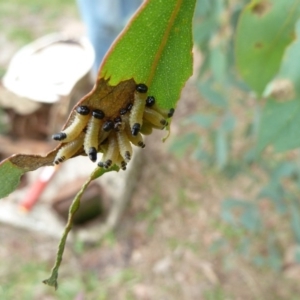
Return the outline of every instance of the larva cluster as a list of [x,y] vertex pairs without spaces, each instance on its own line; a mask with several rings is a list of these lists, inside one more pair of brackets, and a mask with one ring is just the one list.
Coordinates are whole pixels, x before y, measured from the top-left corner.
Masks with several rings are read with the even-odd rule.
[[53,164],[58,164],[76,155],[85,153],[93,162],[97,162],[97,152],[103,152],[102,159],[98,163],[98,167],[108,168],[115,164],[125,171],[126,167],[132,156],[132,144],[139,147],[144,148],[145,146],[142,134],[146,135],[151,134],[153,129],[164,129],[168,124],[167,119],[173,116],[174,109],[167,110],[163,110],[158,107],[153,96],[147,96],[148,87],[143,83],[135,85],[132,97],[125,100],[126,106],[119,109],[117,116],[110,114],[106,110],[83,105],[75,107],[74,118],[65,130],[51,136],[55,140],[60,141],[64,144],[58,151]]

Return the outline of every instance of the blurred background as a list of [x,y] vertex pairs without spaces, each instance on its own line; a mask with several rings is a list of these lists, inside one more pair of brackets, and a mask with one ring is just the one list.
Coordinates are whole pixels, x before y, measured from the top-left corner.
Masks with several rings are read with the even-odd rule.
[[[234,66],[233,37],[240,11],[248,1],[198,0],[194,23],[195,59],[194,74],[183,90],[171,127],[171,135],[166,143],[161,143],[164,132],[155,132],[146,141],[146,147],[141,153],[143,161],[135,189],[115,231],[108,231],[98,243],[88,244],[76,237],[68,244],[60,271],[58,292],[42,284],[42,280],[48,277],[54,261],[58,240],[51,230],[32,231],[29,226],[15,226],[1,220],[0,238],[2,246],[0,250],[0,299],[197,299],[213,300],[234,299],[298,299],[300,272],[300,219],[298,198],[300,186],[299,150],[278,154],[267,151],[259,157],[253,155],[261,107],[248,88],[239,79]],[[0,119],[1,141],[0,153],[1,159],[21,149],[38,153],[46,152],[54,146],[48,142],[55,126],[61,127],[70,109],[92,86],[91,74],[83,74],[78,85],[56,101],[32,104],[27,97],[19,106],[20,99],[0,84],[0,98],[2,105]],[[86,32],[76,1],[0,0],[0,77],[6,74],[11,60],[20,48],[47,34],[59,32],[73,37],[65,43],[74,45],[76,36],[79,40]],[[58,208],[49,202],[46,207],[63,219],[64,208]],[[98,218],[92,225],[95,230],[102,220]],[[80,221],[78,227],[84,228],[86,223]],[[59,194],[54,185],[52,195]],[[40,213],[34,206],[31,213]],[[58,117],[53,125],[51,116]],[[86,64],[93,70],[91,61]],[[4,103],[8,96],[10,105]]]

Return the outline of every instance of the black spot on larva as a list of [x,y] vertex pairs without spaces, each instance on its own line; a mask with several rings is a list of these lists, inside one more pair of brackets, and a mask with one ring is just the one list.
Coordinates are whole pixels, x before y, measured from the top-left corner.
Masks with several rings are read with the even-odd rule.
[[62,132],[52,135],[52,139],[59,141],[60,141],[66,138],[67,137],[66,133]]
[[120,109],[119,113],[121,114],[119,115],[125,115],[127,112],[127,108],[122,108],[124,109]]
[[103,119],[105,116],[104,112],[100,110],[97,109],[93,110],[92,115],[92,116],[98,119]]
[[114,122],[110,120],[109,120],[105,122],[103,126],[103,130],[107,132],[113,129],[114,127]]
[[129,103],[126,108],[128,112],[132,109],[133,105],[133,103]]
[[155,97],[151,96],[148,96],[146,100],[146,106],[148,107],[152,107],[155,103]]
[[103,168],[104,167],[104,163],[100,161],[98,164],[98,166]]
[[121,123],[122,121],[121,117],[116,117],[114,120],[115,123]]
[[109,168],[112,164],[112,160],[108,159],[104,164],[105,169],[106,168]]
[[125,154],[126,159],[130,160],[131,159],[131,155],[129,151],[126,151]]
[[121,164],[121,169],[125,171],[126,169],[127,163],[124,161],[122,161]]
[[145,148],[145,144],[141,141],[139,141],[138,144],[138,146],[142,147],[140,148]]
[[88,115],[90,113],[90,109],[86,106],[78,106],[76,109],[77,113],[78,113],[82,115]]
[[57,165],[60,163],[62,163],[65,159],[64,155],[63,157],[58,158],[54,163]]
[[135,136],[139,133],[141,126],[139,123],[135,123],[132,127],[131,131],[133,136]]
[[169,119],[170,118],[174,115],[175,109],[173,108],[171,108],[168,114]]
[[136,87],[136,91],[140,93],[146,93],[148,90],[148,88],[145,84],[141,83],[139,84],[137,84]]
[[116,131],[120,131],[122,127],[122,121],[121,117],[116,117],[114,120],[114,128]]
[[94,162],[97,160],[97,151],[95,147],[91,147],[90,149],[89,147],[88,155],[91,161]]
[[163,119],[159,121],[161,122],[160,123],[165,126],[167,126],[168,122],[164,119]]

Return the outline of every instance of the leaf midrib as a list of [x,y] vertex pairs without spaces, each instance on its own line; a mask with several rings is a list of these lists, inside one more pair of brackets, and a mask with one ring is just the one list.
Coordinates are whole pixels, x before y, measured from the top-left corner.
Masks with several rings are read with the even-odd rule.
[[167,43],[168,39],[169,36],[175,22],[175,20],[178,14],[183,1],[184,0],[178,0],[169,20],[170,20],[165,32],[162,38],[162,40],[154,58],[147,82],[148,86],[150,86],[152,82],[155,75],[156,70],[163,52]]

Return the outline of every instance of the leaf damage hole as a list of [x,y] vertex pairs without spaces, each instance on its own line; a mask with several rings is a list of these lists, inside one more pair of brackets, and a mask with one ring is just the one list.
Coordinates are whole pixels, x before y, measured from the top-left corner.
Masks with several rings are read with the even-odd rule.
[[266,14],[271,10],[272,4],[268,1],[265,1],[258,3],[253,6],[252,8],[252,12],[257,15],[257,16],[262,17]]
[[261,42],[256,42],[254,46],[256,49],[262,49],[264,46],[265,45]]

